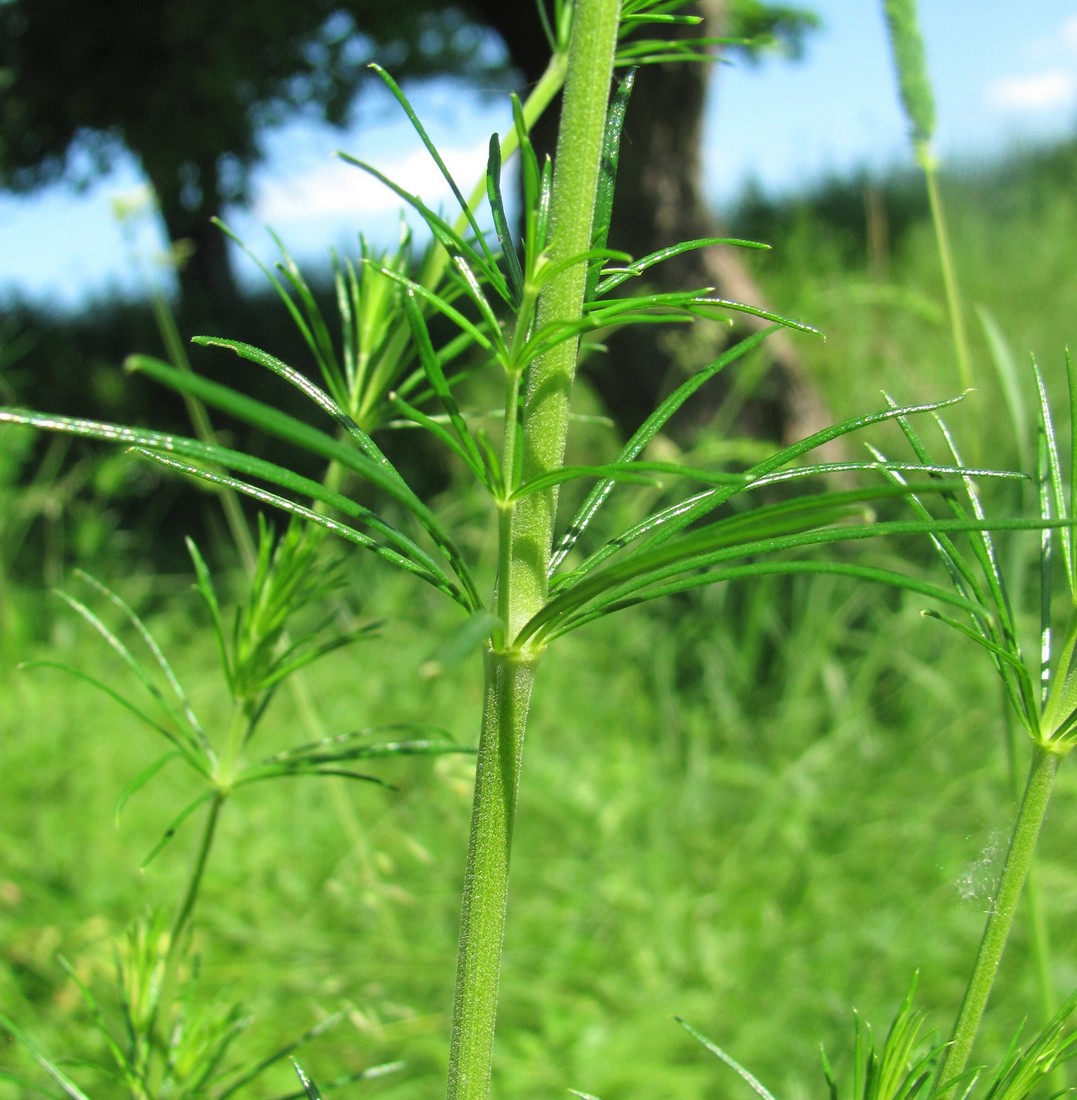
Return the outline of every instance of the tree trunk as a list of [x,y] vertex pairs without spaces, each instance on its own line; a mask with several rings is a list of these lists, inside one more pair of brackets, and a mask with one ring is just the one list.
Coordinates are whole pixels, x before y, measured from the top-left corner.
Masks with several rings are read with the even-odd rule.
[[234,311],[239,297],[226,236],[211,220],[220,213],[221,204],[216,164],[159,167],[143,156],[142,165],[156,196],[160,215],[173,253],[180,293],[180,306],[186,326],[224,316]]

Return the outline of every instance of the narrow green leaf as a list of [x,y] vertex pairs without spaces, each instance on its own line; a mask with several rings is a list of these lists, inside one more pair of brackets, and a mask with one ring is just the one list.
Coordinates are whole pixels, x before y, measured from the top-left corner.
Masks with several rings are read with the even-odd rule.
[[[1068,347],[1065,353],[1065,364],[1069,405],[1069,451],[1070,455],[1069,476],[1069,506],[1066,514],[1070,516],[1077,507],[1077,457],[1077,419],[1077,369]],[[1074,533],[1068,531],[1071,548],[1071,560],[1073,567],[1068,578],[1072,602],[1077,606],[1077,553],[1073,552]]]
[[200,345],[225,348],[231,350],[241,357],[266,368],[291,383],[335,421],[354,441],[362,454],[400,477],[398,473],[367,433],[363,431],[332,396],[317,386],[298,371],[266,352],[240,341],[204,336],[193,338],[193,342]]
[[670,596],[717,584],[743,580],[756,580],[763,577],[808,574],[846,577],[905,590],[969,611],[972,605],[949,590],[885,568],[824,560],[794,560],[757,561],[749,564],[717,568],[676,578],[668,582],[638,589],[626,596],[601,602],[565,620],[561,625],[540,631],[538,636],[547,642],[611,614]]
[[1033,458],[1029,427],[1030,420],[1015,358],[998,324],[991,313],[984,306],[978,306],[977,311],[987,343],[990,356],[1009,414],[1009,428],[1016,445],[1019,468],[1028,470],[1033,466]]
[[483,290],[482,281],[464,257],[457,255],[452,258],[453,267],[463,282],[469,296],[476,306],[485,325],[484,331],[488,333],[503,362],[507,358],[507,349],[501,334],[501,327],[496,314]]
[[[990,526],[985,524],[978,533],[969,536],[969,542],[987,584],[998,622],[1007,645],[1015,651],[1019,649],[1018,631],[1004,576],[999,564]],[[969,475],[962,476],[962,497],[948,488],[941,490],[941,498],[959,520],[971,516],[983,522],[985,515],[975,483]],[[927,449],[917,435],[907,417],[903,416],[896,421],[920,461],[928,461]],[[935,415],[934,419],[952,457],[958,466],[964,465],[952,436],[941,418]]]
[[260,270],[277,293],[307,345],[317,358],[318,352],[318,341],[299,308],[276,276],[230,227],[219,218],[212,218],[213,223],[238,245]]
[[737,1073],[762,1100],[775,1100],[772,1094],[755,1077],[728,1054],[693,1028],[678,1016],[676,1021],[709,1051]]
[[295,778],[328,777],[341,778],[374,785],[392,790],[396,789],[393,784],[377,776],[334,765],[297,763],[289,766],[280,765],[266,768],[249,768],[233,783],[233,790],[272,779]]
[[[702,385],[723,369],[757,347],[774,328],[754,334],[739,342],[705,367],[695,373],[663,401],[626,443],[617,460],[618,464],[630,462],[649,444],[670,419]],[[554,573],[603,505],[614,485],[613,479],[607,478],[595,486],[575,515],[557,545],[551,559],[550,572]]]
[[518,307],[522,299],[524,279],[517,252],[510,228],[501,189],[501,150],[499,136],[495,134],[490,137],[486,178],[486,188],[495,230],[505,262],[514,307]]
[[443,734],[440,739],[413,736],[378,740],[374,738],[390,733],[405,734],[430,734],[430,728],[417,723],[400,723],[390,726],[351,731],[293,747],[274,754],[260,761],[255,767],[292,768],[297,766],[380,759],[396,756],[416,756],[471,753],[475,750],[459,745]]
[[469,467],[480,481],[485,481],[482,455],[471,433],[468,423],[461,413],[451,390],[431,341],[427,327],[416,302],[414,293],[409,289],[403,295],[404,306],[421,361],[435,395],[448,417]]
[[496,262],[483,234],[475,218],[471,205],[465,198],[432,140],[430,138],[407,98],[391,76],[379,65],[372,63],[371,67],[384,82],[403,109],[409,121],[452,192],[463,215],[484,252],[487,264],[496,271]]
[[664,477],[716,485],[744,485],[744,475],[720,471],[714,472],[686,466],[675,463],[637,461],[621,463],[617,462],[594,466],[566,466],[526,482],[517,488],[509,500],[517,500],[555,486],[582,479],[599,478],[605,481],[635,484],[658,485]]
[[293,1066],[298,1077],[309,1100],[322,1100],[321,1094],[316,1086],[301,1068],[298,1063],[293,1060]]
[[779,451],[746,470],[748,484],[743,488],[705,493],[645,520],[629,532],[612,541],[617,544],[623,544],[626,538],[634,538],[642,531],[646,531],[648,546],[664,541],[715,510],[739,492],[748,490],[752,483],[760,481],[788,466],[809,452],[843,436],[872,425],[919,413],[930,412],[952,404],[962,398],[958,397],[919,405],[885,409],[875,413],[851,418],[815,433]]
[[177,751],[173,751],[162,755],[141,771],[128,783],[124,786],[118,797],[114,813],[118,825],[122,812],[130,798],[166,766],[177,758],[184,758],[183,754]]
[[184,807],[172,820],[158,841],[140,864],[140,870],[144,870],[174,838],[176,833],[185,821],[202,806],[214,798],[218,796],[218,791],[213,788],[204,791]]
[[[636,70],[631,67],[612,95],[608,110],[603,143],[600,172],[597,186],[592,237],[592,248],[606,249],[612,217],[621,136],[629,98],[634,85]],[[589,301],[595,297],[603,267],[602,260],[596,258],[589,264],[585,293],[585,301]]]
[[[58,592],[59,596],[96,631],[129,669],[148,696],[158,705],[164,714],[175,726],[175,736],[166,732],[170,740],[187,742],[192,750],[205,752],[208,758],[212,760],[212,752],[205,734],[189,709],[182,704],[178,711],[165,696],[143,664],[119,638],[85,603],[66,593]],[[144,718],[151,727],[163,732],[165,728],[148,718]],[[133,705],[127,705],[127,709],[133,713],[140,714],[138,708]],[[120,701],[120,697],[109,689],[110,696]],[[81,677],[92,683],[93,679],[89,677]],[[120,600],[117,606],[126,607]],[[131,616],[135,614],[128,607]]]
[[225,628],[214,584],[208,566],[193,540],[188,537],[185,541],[195,570],[196,586],[209,613],[221,666],[230,689],[235,687],[235,670],[231,654],[227,645]]
[[741,313],[772,322],[786,328],[819,336],[818,330],[808,324],[791,319],[764,309],[712,295],[708,287],[696,290],[653,293],[637,296],[597,300],[586,304],[587,318],[594,328],[607,328],[613,325],[634,322],[649,316],[682,313],[688,316],[714,320],[728,320],[726,313]]
[[[1043,377],[1034,359],[1032,365],[1040,407],[1040,430],[1046,445],[1046,468],[1041,471],[1040,482],[1049,487],[1050,493],[1043,495],[1042,507],[1053,515],[1065,516],[1068,512],[1062,462],[1060,457],[1057,434],[1054,426],[1050,403]],[[1071,533],[1069,537],[1062,533],[1061,538],[1064,562],[1067,577],[1075,576],[1075,564]],[[1045,542],[1044,551],[1045,557],[1050,558],[1050,545]]]
[[[332,437],[279,410],[200,377],[175,371],[168,365],[155,360],[138,359],[137,366],[172,388],[196,394],[202,401],[297,446],[341,466],[370,481],[407,510],[427,532],[454,569],[474,607],[480,603],[466,563],[455,544],[430,509],[410,489],[397,472],[353,450]],[[337,508],[345,498],[327,491],[323,486],[272,464],[216,445],[197,444],[181,437],[67,418],[15,413],[0,408],[0,420],[32,423],[38,427],[183,454],[294,488]],[[364,508],[365,521],[393,539],[401,536],[388,525]],[[357,507],[345,503],[344,510]]]
[[220,484],[287,513],[292,516],[312,523],[375,553],[378,557],[421,578],[470,609],[469,597],[438,566],[424,551],[400,532],[353,502],[328,491],[316,482],[308,482],[317,498],[363,519],[397,545],[404,547],[409,553],[403,553],[379,542],[362,532],[284,497],[235,478],[167,457],[159,452],[143,450],[142,454],[149,460],[211,484]]
[[320,308],[298,265],[290,254],[277,234],[270,229],[270,234],[282,255],[277,265],[303,305],[312,339],[308,339],[308,344],[327,386],[340,390],[343,377],[333,340]]
[[482,649],[488,641],[497,631],[502,630],[504,625],[498,617],[486,609],[480,609],[474,613],[431,652],[423,662],[420,671],[424,678],[433,678],[458,665]]
[[0,1025],[12,1035],[30,1054],[70,1100],[91,1100],[88,1096],[73,1082],[63,1072],[9,1017],[0,1012]]
[[430,208],[416,195],[412,194],[374,167],[345,153],[339,153],[340,158],[370,175],[386,186],[421,216],[434,237],[450,256],[462,256],[481,271],[485,282],[506,302],[511,302],[511,291],[490,252],[484,239],[479,238],[483,248],[482,254],[471,246],[453,227]]
[[668,259],[674,258],[687,252],[708,247],[729,246],[760,250],[769,250],[769,245],[744,239],[734,238],[709,237],[681,242],[658,250],[630,263],[623,268],[606,270],[596,289],[596,295],[603,296],[630,279],[641,275],[650,268]]
[[59,956],[58,961],[69,978],[76,986],[97,1030],[104,1040],[127,1086],[135,1096],[144,1095],[147,1083],[139,1069],[113,1035],[108,1023],[92,991],[65,957]]
[[429,416],[420,409],[403,400],[399,395],[393,394],[391,398],[393,407],[401,414],[404,419],[393,424],[398,427],[412,425],[422,428],[441,442],[456,455],[472,473],[478,482],[489,487],[485,469],[481,458],[477,460],[463,445],[456,434],[451,431],[437,418]]
[[375,269],[414,293],[428,303],[454,323],[459,329],[473,340],[479,347],[498,358],[504,354],[504,344],[499,332],[489,334],[459,311],[442,295],[433,291],[400,273],[375,265]]
[[[544,641],[578,625],[583,608],[591,606],[587,621],[597,616],[592,612],[633,596],[639,603],[638,593],[684,574],[705,571],[705,576],[713,576],[713,570],[724,562],[741,557],[776,554],[818,546],[901,535],[929,535],[935,532],[978,531],[987,525],[996,530],[1041,530],[1044,521],[1020,519],[1004,519],[989,521],[941,519],[928,521],[892,521],[859,526],[843,525],[727,545],[728,535],[719,522],[685,535],[671,544],[660,544],[639,551],[617,563],[579,577],[556,592],[543,609],[523,627],[516,641],[521,644],[532,639]],[[965,610],[976,610],[976,605],[944,589],[936,597]],[[683,586],[692,587],[713,582],[697,580]]]
[[43,659],[37,659],[20,664],[20,669],[45,668],[63,672],[92,686],[110,698],[155,732],[159,734],[176,747],[188,764],[203,774],[208,774],[208,768],[199,744],[180,735],[173,729],[156,721],[129,700],[106,683],[74,667],[59,662]]
[[180,706],[184,721],[210,757],[211,751],[208,739],[169,661],[144,622],[118,594],[89,574],[81,570],[75,570],[77,576],[115,607],[134,628],[151,654]]

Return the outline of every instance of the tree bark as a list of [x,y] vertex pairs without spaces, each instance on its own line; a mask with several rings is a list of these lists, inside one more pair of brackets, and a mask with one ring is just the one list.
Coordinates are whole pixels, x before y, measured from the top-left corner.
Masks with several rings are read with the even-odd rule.
[[239,299],[239,295],[226,236],[212,221],[222,211],[216,162],[194,166],[169,167],[161,172],[149,157],[140,159],[157,201],[159,212],[173,255],[180,294],[180,305],[186,325],[223,317],[234,311]]

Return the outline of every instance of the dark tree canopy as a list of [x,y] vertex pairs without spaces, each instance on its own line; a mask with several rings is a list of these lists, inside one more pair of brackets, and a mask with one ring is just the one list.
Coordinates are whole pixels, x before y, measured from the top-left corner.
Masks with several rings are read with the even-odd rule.
[[121,148],[135,156],[156,193],[170,240],[190,240],[195,246],[183,291],[198,286],[212,296],[232,291],[223,239],[208,221],[226,205],[246,200],[251,168],[259,162],[265,130],[304,111],[336,124],[345,123],[373,59],[405,78],[482,67],[483,32],[454,8],[434,0],[301,0],[244,0],[240,3],[193,0],[0,0],[0,188],[24,191],[63,178],[83,185],[108,169]]

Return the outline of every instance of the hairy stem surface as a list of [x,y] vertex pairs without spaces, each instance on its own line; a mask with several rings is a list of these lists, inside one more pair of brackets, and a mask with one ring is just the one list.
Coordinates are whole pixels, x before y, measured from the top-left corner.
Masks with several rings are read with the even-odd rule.
[[[597,185],[619,20],[619,0],[580,0],[576,7],[554,171],[550,211],[550,262],[557,265],[585,253],[591,246]],[[523,481],[560,468],[567,438],[569,405],[578,354],[578,339],[562,342],[529,367],[524,408]],[[510,640],[545,601],[557,502],[556,489],[527,496],[515,506],[512,526],[511,617],[507,625]],[[586,259],[566,267],[540,294],[537,312],[537,326],[577,319],[582,314],[587,272]]]
[[486,658],[486,690],[474,796],[471,832],[463,899],[453,1031],[451,1040],[448,1097],[461,1099],[486,1097],[489,1085],[499,983],[500,962],[508,894],[510,856],[524,734],[536,663],[490,652]]
[[[485,1100],[489,1089],[509,878],[509,865],[526,718],[540,650],[515,645],[520,629],[546,601],[557,499],[555,491],[534,493],[506,504],[499,530],[498,610],[504,622],[495,647],[486,656],[486,688],[463,902],[447,1093],[449,1100]],[[586,253],[590,246],[605,122],[620,17],[620,0],[578,0],[575,11],[550,208],[551,260],[555,264]],[[567,435],[569,403],[579,343],[567,341],[529,367],[521,432],[523,481],[561,467]],[[537,323],[573,321],[582,314],[587,265],[585,260],[567,265],[540,295]]]

